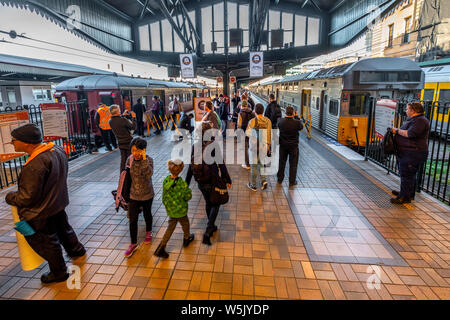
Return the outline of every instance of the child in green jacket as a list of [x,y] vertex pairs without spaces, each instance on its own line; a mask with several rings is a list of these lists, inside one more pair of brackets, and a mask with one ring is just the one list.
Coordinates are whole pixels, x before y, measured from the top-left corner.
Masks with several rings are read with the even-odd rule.
[[190,234],[189,220],[187,215],[188,209],[188,202],[192,197],[192,193],[186,182],[182,178],[177,176],[183,171],[184,164],[181,160],[177,159],[168,161],[168,168],[171,174],[164,179],[163,186],[163,198],[162,200],[169,218],[169,225],[164,235],[162,240],[154,254],[159,257],[168,258],[169,254],[165,250],[166,245],[170,238],[178,222],[181,224],[184,234],[183,246],[186,247],[194,240],[194,234]]

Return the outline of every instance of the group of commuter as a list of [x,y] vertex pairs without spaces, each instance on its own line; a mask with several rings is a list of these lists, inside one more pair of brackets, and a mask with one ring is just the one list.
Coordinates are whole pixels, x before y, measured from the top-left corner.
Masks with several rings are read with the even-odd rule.
[[[69,223],[65,209],[69,203],[67,183],[68,159],[64,149],[51,142],[44,143],[40,129],[35,124],[27,124],[12,130],[12,143],[16,152],[26,152],[29,156],[18,178],[18,190],[7,194],[5,201],[17,207],[21,223],[16,225],[16,230],[23,233],[30,246],[49,263],[50,272],[41,275],[42,283],[63,282],[69,277],[61,248],[62,244],[69,257],[74,259],[85,255],[86,251]],[[194,239],[187,216],[189,200],[193,197],[189,186],[193,176],[205,201],[207,223],[202,242],[211,246],[211,237],[218,228],[215,222],[222,204],[227,202],[220,197],[231,187],[232,182],[224,161],[210,163],[195,163],[195,150],[200,150],[203,158],[210,142],[202,139],[192,146],[192,158],[184,181],[180,176],[185,164],[181,160],[175,159],[168,162],[169,175],[164,179],[162,201],[169,217],[168,226],[161,242],[154,253],[157,257],[168,258],[166,246],[178,222],[182,225],[184,235],[183,246],[187,247]],[[245,168],[251,167],[251,179],[247,186],[255,192],[257,176],[261,175],[261,190],[266,189],[268,184],[265,175],[260,171],[264,166],[260,152],[270,157],[272,129],[278,128],[280,132],[280,146],[279,169],[277,174],[278,184],[283,181],[286,162],[289,157],[289,185],[295,185],[299,150],[299,133],[303,126],[302,121],[296,116],[292,107],[286,107],[284,119],[273,95],[269,96],[271,101],[265,111],[263,105],[257,102],[253,108],[246,94],[241,97],[233,96],[232,104],[240,109],[236,119],[237,128],[245,130],[249,153],[246,157]],[[117,145],[121,151],[120,171],[128,170],[130,179],[128,209],[130,244],[124,255],[129,258],[137,249],[137,224],[139,213],[142,209],[146,225],[145,245],[152,242],[152,220],[151,207],[155,193],[152,180],[154,169],[153,159],[146,152],[148,142],[140,137],[133,138],[132,133],[137,127],[138,112],[126,110],[122,116],[118,105],[109,107],[110,117],[108,121],[109,130],[101,116],[102,131],[112,130],[117,138]],[[401,184],[400,190],[391,192],[397,196],[390,201],[397,204],[409,203],[415,198],[416,173],[427,157],[428,151],[427,143],[430,126],[429,120],[424,117],[424,107],[419,103],[410,103],[406,110],[408,118],[401,127],[392,129],[397,144]],[[201,125],[202,135],[212,128],[219,128],[220,116],[215,113],[213,105],[209,102]],[[223,155],[214,150],[213,159],[223,159]]]

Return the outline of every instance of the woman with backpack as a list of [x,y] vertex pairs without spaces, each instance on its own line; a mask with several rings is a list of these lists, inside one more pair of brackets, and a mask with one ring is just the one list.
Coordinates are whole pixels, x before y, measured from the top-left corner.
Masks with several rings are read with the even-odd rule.
[[[215,160],[212,164],[205,164],[205,156],[216,158],[214,152],[210,156],[204,153],[206,147],[214,141],[203,141],[203,139],[195,143],[192,149],[191,163],[188,169],[186,181],[189,186],[192,176],[197,181],[199,190],[201,191],[205,201],[205,206],[208,222],[205,233],[204,232],[202,243],[209,245],[211,245],[210,239],[214,232],[218,229],[215,223],[220,207],[220,204],[216,203],[213,197],[216,191],[220,190],[219,192],[225,193],[227,188],[231,188],[232,182],[222,156],[217,153],[217,158],[223,160],[216,164]],[[211,123],[207,121],[202,123],[202,138],[207,130],[212,128]],[[201,150],[201,160],[199,155],[195,154],[194,150]],[[225,190],[220,186],[226,184]]]
[[131,154],[127,161],[126,166],[129,167],[131,182],[129,197],[128,210],[131,244],[125,253],[125,257],[129,257],[134,253],[137,248],[138,219],[141,206],[143,209],[146,226],[146,236],[143,244],[149,244],[152,239],[152,218],[151,209],[154,193],[152,182],[153,168],[153,159],[146,154],[147,141],[141,138],[137,137],[131,141]]

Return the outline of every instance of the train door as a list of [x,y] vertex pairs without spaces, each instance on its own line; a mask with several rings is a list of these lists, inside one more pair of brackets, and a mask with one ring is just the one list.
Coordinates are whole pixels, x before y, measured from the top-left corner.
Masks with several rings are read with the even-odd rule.
[[279,88],[276,88],[276,101],[278,105],[279,103]]
[[304,119],[308,119],[310,113],[311,99],[311,90],[302,90],[301,105],[301,117]]
[[325,96],[326,98],[325,92],[327,91],[323,90],[322,89],[319,104],[319,128],[323,130],[325,129],[324,120],[325,104]]
[[[448,83],[439,83],[438,86],[439,91],[437,91],[437,96],[436,94],[435,101],[439,104],[435,106],[433,121],[436,116],[437,116],[437,120],[441,122],[443,122],[442,121],[448,125],[449,122],[450,108],[448,108],[449,104],[450,104],[450,83],[446,82]],[[440,107],[437,106],[439,105]]]

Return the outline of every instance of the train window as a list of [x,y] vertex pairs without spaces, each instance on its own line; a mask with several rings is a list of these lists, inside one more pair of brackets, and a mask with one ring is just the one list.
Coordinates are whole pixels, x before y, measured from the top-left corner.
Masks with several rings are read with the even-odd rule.
[[370,99],[370,95],[368,94],[352,94],[350,95],[349,114],[352,115],[366,115],[369,108]]
[[434,91],[434,89],[424,89],[423,97],[423,101],[433,101]]
[[102,95],[100,96],[101,98],[101,103],[106,105],[107,106],[111,106],[114,102],[113,103],[113,98],[111,96],[107,95]]
[[331,99],[329,103],[329,114],[337,116],[338,114],[339,106],[339,102],[340,101]]
[[439,103],[445,103],[450,102],[450,89],[441,89],[439,93]]

